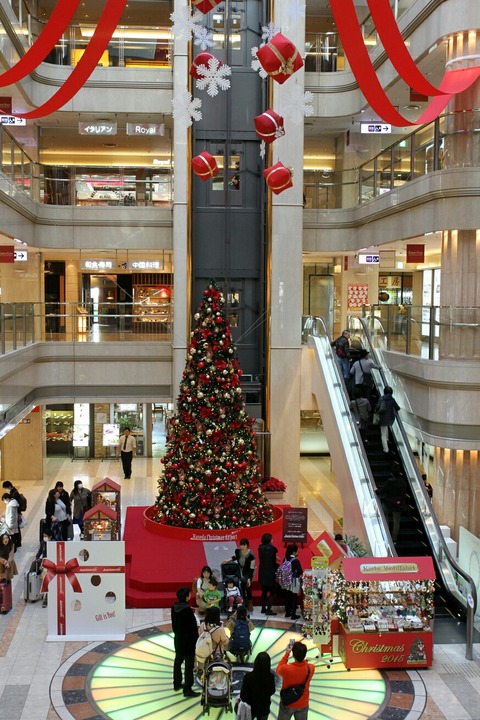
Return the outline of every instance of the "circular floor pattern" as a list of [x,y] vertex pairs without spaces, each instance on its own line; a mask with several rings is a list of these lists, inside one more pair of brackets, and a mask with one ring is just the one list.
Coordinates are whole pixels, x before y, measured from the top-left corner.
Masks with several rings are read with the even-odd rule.
[[[233,719],[234,713],[221,708],[211,708],[208,716],[203,714],[199,698],[186,698],[172,689],[172,668],[174,655],[173,638],[169,626],[145,628],[129,635],[125,643],[109,642],[91,646],[72,663],[61,679],[62,711],[60,717],[82,720],[191,720],[208,717],[212,720]],[[317,648],[310,643],[307,658],[317,666],[311,683],[309,720],[366,720],[373,717],[379,720],[406,720],[415,699],[413,685],[408,674],[400,670],[383,672],[376,670],[347,671],[339,658],[335,658],[330,668],[319,659]],[[252,633],[253,648],[252,657],[262,650],[270,653],[273,669],[277,665],[290,638],[299,637],[294,628],[274,627],[262,622]],[[234,666],[232,674],[232,690],[234,697],[238,692],[245,667]],[[278,715],[279,695],[272,697],[271,718]],[[60,704],[52,691],[52,702],[58,713]],[[61,667],[58,674],[62,676]]]

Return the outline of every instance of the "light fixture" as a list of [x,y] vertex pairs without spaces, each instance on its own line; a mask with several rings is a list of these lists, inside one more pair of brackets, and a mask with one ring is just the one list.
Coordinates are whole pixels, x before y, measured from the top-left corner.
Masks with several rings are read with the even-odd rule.
[[[124,27],[122,28],[118,28],[114,31],[112,38],[150,39],[161,40],[172,40],[172,34],[170,30],[165,28],[146,28]],[[91,38],[95,31],[95,26],[90,27],[80,26],[80,30],[82,37]]]

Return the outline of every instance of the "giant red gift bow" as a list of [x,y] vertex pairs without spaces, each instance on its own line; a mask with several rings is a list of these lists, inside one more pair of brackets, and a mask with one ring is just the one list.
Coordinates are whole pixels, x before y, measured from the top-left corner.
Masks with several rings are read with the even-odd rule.
[[121,573],[125,570],[124,566],[80,566],[76,557],[65,562],[65,542],[61,541],[56,543],[57,557],[56,563],[48,559],[42,559],[42,565],[47,571],[42,583],[41,592],[47,592],[50,582],[57,577],[57,635],[66,635],[66,578],[69,581],[75,593],[82,593],[82,589],[76,574],[113,573]]
[[54,112],[67,103],[83,86],[99,63],[101,57],[106,48],[121,17],[126,4],[126,0],[107,0],[105,7],[91,39],[78,63],[63,85],[52,97],[39,107],[26,113],[15,113],[19,117],[30,119],[44,117]]
[[21,80],[38,67],[54,47],[68,26],[81,0],[59,0],[55,6],[49,19],[38,38],[16,64],[0,75],[0,87],[4,87],[8,85],[13,84]]
[[[330,4],[337,28],[339,34],[352,71],[367,101],[383,120],[395,126],[406,126],[419,125],[431,122],[440,114],[447,105],[453,95],[461,92],[470,86],[480,75],[480,67],[465,68],[446,72],[440,86],[441,93],[434,98],[416,121],[410,121],[403,117],[390,102],[377,77],[364,42],[354,6],[353,0],[330,0]],[[386,44],[392,38],[383,36],[383,42],[387,53],[389,49]],[[381,27],[384,32],[385,15],[377,14],[381,18]]]

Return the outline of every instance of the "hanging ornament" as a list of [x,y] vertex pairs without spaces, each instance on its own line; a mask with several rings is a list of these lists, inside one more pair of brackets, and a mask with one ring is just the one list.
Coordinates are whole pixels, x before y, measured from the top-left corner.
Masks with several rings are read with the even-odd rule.
[[210,60],[215,61],[217,69],[221,66],[221,61],[209,52],[205,51],[198,54],[194,59],[190,68],[189,74],[195,79],[199,79],[204,76],[198,73],[198,69],[200,65],[207,66]]
[[192,159],[192,165],[194,173],[204,181],[208,180],[218,173],[219,171],[215,158],[211,154],[206,151],[204,151]]
[[298,70],[303,66],[303,61],[295,45],[287,38],[278,32],[268,43],[257,50],[257,57],[263,68],[271,78],[280,84],[282,84]]
[[283,136],[285,134],[283,117],[271,109],[269,109],[253,119],[257,136],[261,138],[267,144],[271,143],[276,139]]
[[220,4],[224,0],[192,0],[192,6],[197,9],[204,14],[206,14],[212,10]]
[[285,167],[282,162],[278,162],[271,167],[264,170],[264,175],[268,186],[274,194],[280,194],[285,190],[293,186],[292,178],[293,176],[293,171],[289,168]]

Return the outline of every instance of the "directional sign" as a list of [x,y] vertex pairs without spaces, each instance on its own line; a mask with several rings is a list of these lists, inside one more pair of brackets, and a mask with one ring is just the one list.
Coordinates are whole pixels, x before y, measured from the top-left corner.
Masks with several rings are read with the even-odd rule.
[[390,134],[392,125],[384,123],[361,123],[361,134]]
[[21,250],[15,250],[14,253],[14,261],[27,261],[28,257],[28,255],[27,251]]
[[380,262],[380,256],[377,254],[359,254],[358,256],[358,260],[359,264],[379,264]]
[[0,115],[0,125],[17,126],[26,126],[27,122],[25,118],[18,117],[9,115]]

